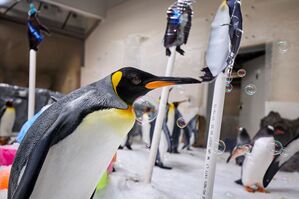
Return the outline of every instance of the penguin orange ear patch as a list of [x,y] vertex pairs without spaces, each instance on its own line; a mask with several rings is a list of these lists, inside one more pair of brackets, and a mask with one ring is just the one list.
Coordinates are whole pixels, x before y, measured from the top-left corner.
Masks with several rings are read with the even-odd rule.
[[120,71],[115,72],[112,76],[112,83],[115,93],[117,93],[116,87],[117,87],[122,77],[122,72]]

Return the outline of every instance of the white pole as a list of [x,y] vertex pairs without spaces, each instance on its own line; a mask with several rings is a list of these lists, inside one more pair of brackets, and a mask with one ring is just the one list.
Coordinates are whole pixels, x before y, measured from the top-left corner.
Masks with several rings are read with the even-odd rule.
[[207,145],[205,162],[204,167],[204,178],[202,195],[201,199],[212,199],[213,195],[214,182],[215,176],[216,164],[217,156],[217,152],[221,128],[223,111],[225,96],[226,75],[220,73],[216,79],[214,90],[213,101],[211,110],[209,130]]
[[[152,178],[153,169],[155,162],[160,141],[162,128],[163,121],[165,117],[166,111],[166,107],[169,91],[169,87],[163,87],[162,90],[160,102],[155,127],[151,145],[149,161],[148,167],[146,171],[145,177],[145,181],[146,183],[150,183]],[[171,47],[171,56],[169,57],[167,66],[165,76],[171,76],[173,71],[176,54],[176,47]]]
[[29,89],[28,106],[28,119],[32,118],[34,116],[35,108],[35,94],[36,76],[36,51],[32,49],[30,49],[30,53],[29,68]]

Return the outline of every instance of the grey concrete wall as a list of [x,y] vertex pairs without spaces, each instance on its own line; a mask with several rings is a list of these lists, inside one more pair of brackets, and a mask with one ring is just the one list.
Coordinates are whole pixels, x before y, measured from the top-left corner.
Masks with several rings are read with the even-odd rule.
[[[248,74],[242,79],[241,86],[242,91],[241,94],[241,98],[242,110],[240,110],[240,126],[246,128],[251,138],[256,134],[259,128],[260,124],[260,119],[264,117],[265,111],[266,94],[265,89],[266,91],[265,78],[265,56],[260,56],[262,57],[257,58],[245,63],[244,66]],[[251,96],[247,94],[244,90],[248,84],[254,84],[257,88],[255,94]]]
[[[85,66],[82,70],[81,86],[97,80],[109,74],[113,71],[124,66],[132,65],[156,74],[163,74],[167,61],[162,44],[162,40],[166,24],[166,18],[165,13],[169,5],[175,1],[167,0],[129,0],[108,11],[106,19],[90,36],[85,43]],[[273,44],[270,50],[268,57],[266,73],[267,91],[266,98],[267,102],[276,101],[287,103],[292,106],[293,102],[299,102],[298,80],[299,67],[297,66],[299,62],[298,49],[299,21],[298,17],[299,9],[299,0],[243,0],[242,3],[244,18],[244,38],[242,42],[242,47],[266,43]],[[204,55],[207,45],[210,27],[210,25],[216,10],[223,0],[201,0],[194,4],[194,13],[193,24],[188,45],[183,47],[187,55],[183,57],[178,55],[174,72],[175,75],[198,77],[200,74],[200,70],[204,65]],[[198,107],[201,112],[205,114],[206,104],[206,96],[207,90],[205,85],[200,85],[196,86],[185,86],[185,94],[192,97],[191,109]],[[289,45],[289,50],[285,53],[281,53],[277,44],[281,40],[288,41]],[[296,110],[291,107],[290,110]]]
[[[79,87],[80,85],[80,75],[81,57],[83,49],[83,41],[52,33],[51,36],[45,38],[45,40],[41,45],[37,55],[37,87],[49,89],[66,93]],[[27,31],[25,26],[2,20],[0,20],[0,82],[21,86],[28,87],[29,61],[29,48],[27,36]]]

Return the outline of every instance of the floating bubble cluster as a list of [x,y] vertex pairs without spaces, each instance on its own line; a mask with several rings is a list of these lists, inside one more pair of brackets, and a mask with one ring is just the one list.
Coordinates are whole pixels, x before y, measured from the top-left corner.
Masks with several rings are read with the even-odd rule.
[[255,85],[253,84],[248,84],[244,89],[246,94],[252,96],[257,92],[257,89]]
[[233,86],[229,83],[227,83],[225,89],[226,93],[230,93],[233,89]]
[[226,145],[224,141],[220,140],[219,141],[218,143],[215,143],[215,152],[220,155],[224,153],[226,149]]
[[145,96],[144,96],[135,100],[135,101],[133,104],[133,108],[135,113],[136,119],[136,120],[142,124],[143,123],[145,123],[153,121],[157,116],[158,105],[157,101],[154,100],[149,97]]
[[287,52],[289,48],[289,45],[288,41],[278,41],[278,46],[280,54],[281,53],[286,53]]
[[181,117],[177,119],[176,123],[179,128],[181,128],[181,129],[186,127],[187,125],[187,124],[183,117]]
[[241,78],[246,76],[246,70],[244,69],[239,69],[237,72],[238,77],[242,77]]

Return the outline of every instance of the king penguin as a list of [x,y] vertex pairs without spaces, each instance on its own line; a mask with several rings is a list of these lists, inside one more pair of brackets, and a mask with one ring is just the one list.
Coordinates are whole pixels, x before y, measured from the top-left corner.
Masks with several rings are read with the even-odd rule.
[[99,180],[105,171],[112,157],[123,139],[133,126],[135,121],[135,117],[132,105],[135,99],[143,95],[156,88],[181,84],[201,83],[200,81],[191,78],[160,77],[134,68],[128,67],[121,69],[98,81],[74,91],[60,99],[40,115],[28,131],[21,144],[16,154],[15,160],[11,169],[11,173],[9,182],[8,199],[65,199],[69,198],[76,199],[83,199],[90,198]]
[[234,158],[245,154],[245,159],[242,166],[241,179],[235,183],[241,184],[245,187],[246,191],[251,192],[267,192],[263,184],[263,179],[266,172],[274,157],[275,146],[274,137],[274,127],[268,126],[260,129],[256,135],[253,139],[251,145],[245,145],[235,148],[232,154],[232,158]]
[[9,101],[6,101],[5,106],[2,107],[0,111],[0,137],[5,138],[9,138],[11,135],[13,130],[13,126],[15,121],[16,113],[16,111],[11,100],[7,100]]

